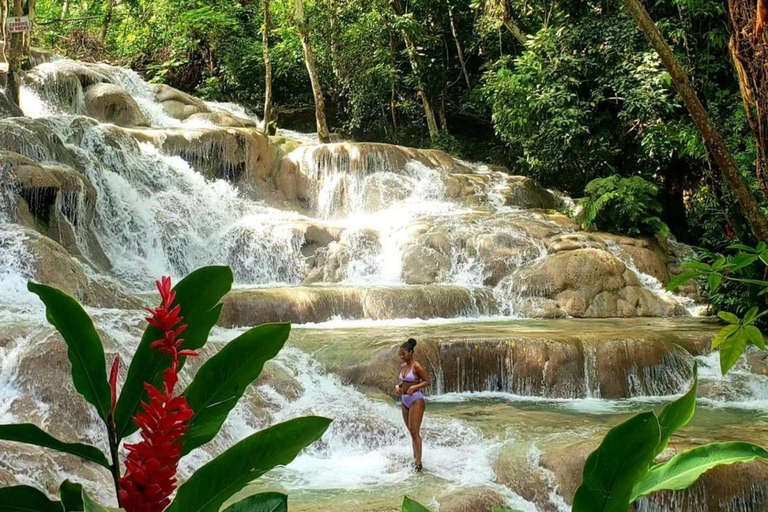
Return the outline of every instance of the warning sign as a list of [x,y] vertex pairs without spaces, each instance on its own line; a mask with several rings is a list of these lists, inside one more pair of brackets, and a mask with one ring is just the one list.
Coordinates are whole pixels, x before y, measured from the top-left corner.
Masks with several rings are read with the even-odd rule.
[[20,16],[18,17],[8,17],[6,25],[8,33],[16,33],[31,32],[31,24],[28,16]]

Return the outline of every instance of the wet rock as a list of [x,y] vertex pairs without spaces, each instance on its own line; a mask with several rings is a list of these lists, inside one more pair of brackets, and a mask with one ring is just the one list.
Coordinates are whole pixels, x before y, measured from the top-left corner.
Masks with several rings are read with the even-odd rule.
[[17,105],[6,96],[5,92],[0,91],[0,119],[11,117],[16,117],[23,116],[23,112],[21,111]]
[[451,262],[448,256],[428,247],[417,245],[411,245],[403,251],[403,264],[402,277],[404,282],[408,284],[429,284],[442,280],[439,278],[449,272],[451,267]]
[[686,314],[685,309],[671,298],[656,294],[641,285],[636,275],[630,271],[622,261],[609,252],[593,248],[561,251],[548,256],[542,263],[522,270],[513,285],[523,297],[541,297],[555,300],[561,309],[571,316],[578,317],[673,316]]
[[507,206],[516,206],[521,208],[554,210],[559,206],[559,200],[552,193],[542,187],[536,182],[529,178],[521,176],[510,176],[508,183],[509,191],[505,193]]
[[218,112],[199,112],[193,114],[186,118],[185,123],[193,126],[206,125],[211,125],[234,128],[258,128],[257,123],[253,120]]
[[440,509],[441,512],[492,512],[494,509],[503,507],[505,503],[501,496],[495,491],[489,488],[475,488],[471,489],[464,489],[439,497]]
[[143,113],[132,96],[119,86],[107,83],[96,83],[85,90],[84,100],[86,113],[102,122],[115,124],[119,126],[150,126],[149,120]]
[[211,111],[205,103],[197,98],[169,86],[162,84],[154,84],[152,87],[157,101],[160,102],[167,114],[177,119],[182,120],[188,119],[190,116],[201,113],[210,113]]
[[495,302],[491,291],[469,289],[458,286],[360,287],[324,287],[302,287],[238,290],[227,295],[223,300],[224,308],[218,324],[226,327],[258,325],[264,323],[282,321],[297,323],[323,322],[335,317],[350,319],[437,318],[447,318],[464,315],[476,316],[495,312]]

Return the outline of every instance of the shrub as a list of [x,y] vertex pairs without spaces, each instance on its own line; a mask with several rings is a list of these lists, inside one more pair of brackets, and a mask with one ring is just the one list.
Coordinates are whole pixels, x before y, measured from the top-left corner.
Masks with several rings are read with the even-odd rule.
[[584,229],[598,229],[614,233],[635,236],[642,235],[669,234],[668,226],[657,216],[662,213],[662,205],[657,201],[658,187],[638,176],[625,179],[615,175],[607,178],[594,179],[585,187],[585,195],[578,204],[577,220]]
[[[300,418],[276,425],[245,438],[197,470],[177,491],[172,502],[170,498],[176,487],[176,470],[181,457],[212,440],[249,385],[258,378],[266,361],[276,356],[288,338],[291,324],[267,324],[251,329],[230,342],[202,365],[184,392],[177,393],[178,374],[188,357],[195,357],[205,343],[221,312],[220,300],[231,288],[233,277],[230,268],[217,266],[198,269],[171,289],[171,279],[165,277],[157,283],[163,301],[158,307],[149,309],[148,325],[132,359],[122,390],[118,393],[119,358],[115,358],[108,378],[103,344],[90,318],[77,301],[57,289],[33,283],[27,287],[44,302],[48,320],[59,332],[67,345],[75,389],[95,408],[107,431],[110,448],[109,458],[98,447],[77,443],[64,443],[32,424],[0,425],[0,439],[30,444],[67,453],[98,464],[111,473],[118,503],[128,512],[218,512],[228,499],[275,466],[287,464],[305,447],[319,438],[330,424],[330,420],[317,417]],[[39,489],[22,485],[0,489],[0,510],[33,510],[41,512],[104,512],[104,508],[92,502],[80,485],[65,480],[59,488],[61,502],[52,501]],[[262,506],[270,510],[285,509],[286,496],[272,493],[251,496],[233,506],[252,510]],[[141,435],[141,441],[126,446],[125,473],[121,475],[119,454],[122,441],[138,429]]]

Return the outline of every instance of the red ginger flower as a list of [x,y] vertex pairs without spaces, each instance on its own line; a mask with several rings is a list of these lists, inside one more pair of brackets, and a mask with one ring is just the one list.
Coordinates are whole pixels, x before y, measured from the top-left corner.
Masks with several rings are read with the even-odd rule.
[[186,328],[186,324],[179,325],[183,320],[180,306],[171,307],[176,295],[171,289],[170,278],[164,277],[156,283],[162,299],[160,307],[148,309],[153,317],[147,319],[150,324],[164,331],[162,338],[152,343],[151,347],[170,355],[172,359],[171,366],[163,372],[163,390],[159,390],[149,383],[144,384],[150,401],[141,403],[142,412],[136,414],[133,421],[139,426],[142,440],[135,444],[127,445],[126,474],[119,481],[119,504],[128,512],[161,512],[170,504],[170,497],[176,486],[176,474],[182,450],[182,438],[194,413],[183,396],[173,397],[178,378],[178,360],[180,356],[197,356],[194,350],[179,350],[184,340],[178,337]]

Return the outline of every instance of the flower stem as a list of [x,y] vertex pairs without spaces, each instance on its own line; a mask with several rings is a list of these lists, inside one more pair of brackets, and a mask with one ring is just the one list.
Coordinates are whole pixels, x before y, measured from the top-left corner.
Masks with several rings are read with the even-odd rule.
[[117,438],[117,434],[114,419],[114,417],[111,413],[108,419],[108,434],[110,449],[110,453],[112,462],[111,467],[111,471],[114,483],[118,505],[118,507],[122,507],[120,500],[120,488],[119,481],[121,477],[120,471],[119,450],[119,442]]

